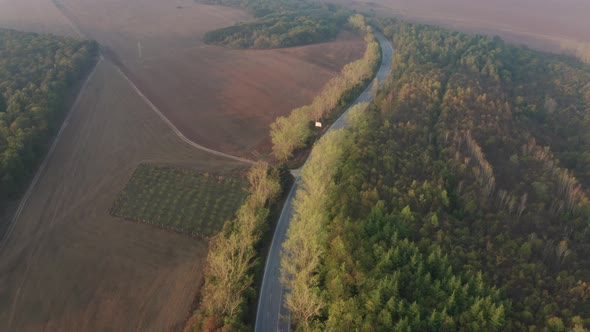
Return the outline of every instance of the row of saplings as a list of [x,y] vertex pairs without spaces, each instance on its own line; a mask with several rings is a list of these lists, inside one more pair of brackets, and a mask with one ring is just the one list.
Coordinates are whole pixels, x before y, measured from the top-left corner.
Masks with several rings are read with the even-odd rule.
[[364,15],[354,15],[349,18],[349,25],[362,33],[366,42],[366,49],[363,58],[352,62],[344,66],[339,75],[328,81],[320,93],[311,104],[295,109],[286,117],[279,117],[271,126],[272,151],[275,158],[280,161],[286,161],[290,159],[296,150],[305,148],[308,144],[312,135],[310,123],[329,118],[336,109],[347,92],[364,83],[372,77],[378,65],[380,58],[380,48],[372,29],[365,21]]
[[[282,176],[280,171],[270,166],[265,162],[258,162],[248,173],[250,195],[237,213],[234,221],[226,223],[222,232],[211,241],[207,262],[204,285],[199,306],[186,325],[186,331],[232,331],[249,329],[244,323],[249,304],[256,296],[253,286],[255,269],[260,263],[257,254],[257,248],[268,225],[269,208],[277,201],[281,191]],[[330,80],[310,105],[295,109],[286,117],[279,117],[271,126],[271,134],[273,154],[277,160],[284,162],[291,158],[295,150],[306,147],[312,135],[310,122],[328,118],[337,108],[345,94],[368,81],[373,76],[381,55],[379,45],[370,26],[366,24],[364,16],[356,14],[349,19],[349,25],[363,34],[367,45],[363,58],[347,64],[338,76]]]
[[205,284],[201,292],[201,299],[199,307],[190,319],[186,327],[186,331],[233,331],[247,329],[244,323],[244,317],[247,313],[249,300],[253,299],[255,292],[253,288],[255,269],[260,263],[257,251],[261,239],[268,227],[267,221],[270,209],[280,196],[281,190],[281,172],[277,169],[270,166],[265,162],[258,162],[249,171],[247,176],[249,183],[249,196],[237,212],[235,220],[226,223],[221,233],[211,240],[205,276]]

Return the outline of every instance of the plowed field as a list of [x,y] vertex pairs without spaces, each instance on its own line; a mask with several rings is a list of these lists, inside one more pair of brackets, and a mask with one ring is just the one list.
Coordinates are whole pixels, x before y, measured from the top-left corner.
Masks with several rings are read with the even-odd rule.
[[111,0],[107,1],[81,0],[60,0],[60,9],[84,34],[99,41],[106,49],[106,56],[121,66],[123,70],[158,108],[190,139],[207,147],[253,158],[266,151],[269,126],[277,116],[288,114],[291,109],[310,102],[321,87],[347,63],[361,57],[364,50],[364,43],[361,38],[350,33],[342,33],[336,41],[309,46],[274,50],[235,50],[202,44],[202,36],[209,30],[252,19],[244,12],[236,9],[198,4],[191,0],[165,1],[152,0],[142,1]]

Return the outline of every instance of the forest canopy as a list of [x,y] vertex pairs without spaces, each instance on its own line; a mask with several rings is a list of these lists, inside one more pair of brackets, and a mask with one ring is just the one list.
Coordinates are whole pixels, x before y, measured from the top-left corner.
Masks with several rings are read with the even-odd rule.
[[290,47],[328,41],[334,39],[347,21],[350,12],[333,5],[321,5],[316,3],[303,1],[256,1],[206,0],[201,2],[243,8],[251,12],[257,19],[253,21],[238,23],[232,26],[210,31],[204,35],[205,43],[220,45],[235,48],[253,48],[260,49]]
[[335,38],[346,18],[339,17],[335,17],[335,14],[325,15],[321,13],[318,15],[304,15],[297,13],[287,13],[285,14],[274,14],[266,16],[254,22],[241,23],[228,27],[208,32],[205,36],[206,43],[223,45],[234,48],[254,48],[259,49],[288,47],[323,42]]
[[582,331],[590,326],[590,67],[570,57],[546,54],[506,44],[498,38],[471,36],[431,26],[408,23],[393,19],[378,19],[372,24],[394,42],[395,54],[392,75],[367,112],[353,115],[351,128],[329,136],[318,143],[303,171],[293,219],[283,250],[283,280],[292,291],[286,300],[296,327],[301,330],[336,331],[345,330],[378,331],[417,330],[503,331],[507,330]]
[[13,199],[23,188],[46,151],[52,135],[56,132],[66,111],[65,101],[67,95],[94,63],[99,46],[93,41],[82,41],[49,35],[41,35],[0,29],[0,200]]

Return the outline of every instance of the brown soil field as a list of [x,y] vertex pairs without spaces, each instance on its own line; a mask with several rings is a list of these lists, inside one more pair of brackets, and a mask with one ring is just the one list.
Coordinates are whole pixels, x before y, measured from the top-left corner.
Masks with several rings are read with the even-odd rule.
[[201,171],[234,172],[244,165],[204,153],[181,141],[130,87],[128,83],[109,62],[102,60],[97,66],[96,71],[87,84],[43,173],[0,256],[0,331],[161,331],[181,327],[199,287],[207,246],[205,242],[143,224],[125,221],[110,216],[109,211],[116,196],[124,187],[139,162],[175,163]]
[[203,44],[202,35],[209,30],[252,19],[246,12],[236,9],[198,4],[191,0],[162,1],[156,0],[138,1],[116,0],[103,1],[85,0],[60,0],[60,9],[85,35],[97,40],[105,47],[107,56],[120,65],[126,73],[145,94],[174,124],[188,138],[207,147],[248,157],[257,157],[268,139],[269,126],[277,116],[288,114],[292,109],[310,102],[320,88],[347,63],[361,57],[364,50],[364,40],[351,33],[343,33],[333,42],[294,48],[271,50],[236,50]]
[[24,31],[42,33],[50,33],[58,35],[69,36],[75,37],[77,34],[68,21],[50,0],[0,0],[0,27]]
[[584,0],[493,0],[414,0],[410,1],[402,0],[335,0],[333,2],[365,11],[372,12],[381,16],[398,16],[409,20],[427,23],[431,23],[470,33],[479,33],[491,35],[498,35],[510,42],[520,44],[525,44],[531,47],[551,52],[566,51],[573,51],[586,47],[590,53],[590,21],[587,17],[590,13],[590,1]]

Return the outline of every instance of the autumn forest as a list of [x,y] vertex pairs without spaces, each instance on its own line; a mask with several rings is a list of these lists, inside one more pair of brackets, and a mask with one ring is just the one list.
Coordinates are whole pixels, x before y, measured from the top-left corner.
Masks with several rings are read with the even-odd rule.
[[[334,40],[343,29],[355,34],[365,45],[362,57],[339,68],[310,101],[275,118],[268,128],[266,151],[257,153],[254,161],[208,149],[219,156],[247,162],[250,167],[230,165],[226,172],[246,178],[247,192],[237,191],[235,202],[241,206],[218,234],[202,239],[203,263],[190,269],[199,273],[184,323],[185,331],[247,331],[253,329],[265,265],[275,226],[288,206],[287,238],[276,248],[276,277],[282,293],[278,295],[289,313],[291,328],[298,331],[586,331],[590,326],[590,66],[571,56],[545,53],[506,43],[498,37],[466,34],[392,18],[365,16],[344,7],[316,2],[281,0],[198,0],[199,4],[230,6],[246,11],[253,19],[207,32],[203,38],[211,49],[225,47],[240,49],[267,49],[306,45]],[[14,208],[47,153],[82,84],[96,63],[99,52],[98,42],[0,29],[0,215]],[[392,72],[382,83],[374,77],[382,62],[389,64],[379,45],[387,39],[394,45]],[[344,129],[327,129],[344,112],[348,112]],[[349,108],[365,88],[374,99]],[[155,191],[157,186],[145,179],[143,192]],[[186,155],[197,160],[203,151],[190,150]],[[228,198],[220,190],[215,202]],[[161,268],[150,261],[150,271]],[[147,202],[136,203],[143,212]],[[177,211],[170,211],[169,223]],[[88,203],[94,214],[94,201]]]
[[[395,51],[392,77],[366,113],[351,113],[349,130],[324,137],[316,146],[302,175],[303,187],[284,248],[283,271],[286,284],[293,290],[286,300],[295,326],[303,330],[422,331],[455,330],[475,331],[534,330],[550,331],[583,330],[590,326],[590,205],[588,198],[590,182],[590,68],[570,57],[545,54],[522,47],[510,46],[498,38],[471,36],[431,26],[412,24],[393,19],[378,19],[371,23],[394,41]],[[316,187],[330,179],[321,190]]]
[[80,80],[87,75],[95,61],[99,46],[94,42],[77,40],[48,35],[41,35],[0,29],[0,203],[8,199],[15,199],[23,190],[48,148],[50,140],[60,126],[65,114],[68,95]]

